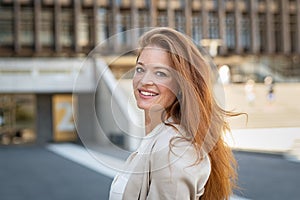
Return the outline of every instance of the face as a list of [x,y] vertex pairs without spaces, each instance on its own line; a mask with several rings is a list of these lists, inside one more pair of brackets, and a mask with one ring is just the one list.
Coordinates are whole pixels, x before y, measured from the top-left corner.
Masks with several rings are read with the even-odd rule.
[[176,81],[172,75],[171,63],[168,56],[168,53],[158,47],[150,46],[145,48],[141,53],[137,62],[133,79],[133,86],[135,98],[136,98],[138,107],[147,111],[158,111],[168,107],[175,101],[178,90],[178,86]]

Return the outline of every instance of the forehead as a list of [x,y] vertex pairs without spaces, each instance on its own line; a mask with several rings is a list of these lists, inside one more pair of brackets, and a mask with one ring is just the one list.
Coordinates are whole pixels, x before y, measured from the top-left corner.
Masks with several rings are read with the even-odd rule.
[[171,66],[171,62],[169,56],[169,54],[164,50],[163,49],[156,46],[146,46],[141,52],[139,57],[138,62],[142,62],[144,64],[153,64],[157,63],[169,66]]

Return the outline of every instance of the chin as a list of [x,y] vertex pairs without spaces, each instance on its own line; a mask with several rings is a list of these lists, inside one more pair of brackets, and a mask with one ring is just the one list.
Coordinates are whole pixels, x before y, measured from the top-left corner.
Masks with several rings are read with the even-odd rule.
[[156,112],[160,112],[164,110],[164,109],[161,105],[155,104],[153,105],[138,105],[138,109],[139,108],[146,111]]
[[143,105],[137,104],[137,107],[140,109],[144,110],[148,110],[152,107],[148,105]]

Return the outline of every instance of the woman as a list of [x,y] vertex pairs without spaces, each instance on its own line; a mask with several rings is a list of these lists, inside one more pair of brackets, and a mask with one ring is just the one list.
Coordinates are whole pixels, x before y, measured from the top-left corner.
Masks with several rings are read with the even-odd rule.
[[230,149],[224,143],[222,133],[230,129],[224,118],[237,115],[224,110],[217,104],[213,94],[213,83],[210,66],[191,40],[175,30],[168,28],[154,28],[143,35],[140,40],[140,44],[133,81],[134,94],[139,108],[144,110],[145,116],[146,134],[138,150],[129,157],[124,167],[124,171],[116,176],[111,186],[110,199],[197,199],[218,200],[229,199],[236,180],[236,162]]

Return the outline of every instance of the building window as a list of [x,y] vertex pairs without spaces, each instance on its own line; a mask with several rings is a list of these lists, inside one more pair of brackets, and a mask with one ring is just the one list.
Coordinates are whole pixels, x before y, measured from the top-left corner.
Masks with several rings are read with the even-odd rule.
[[175,10],[175,29],[180,32],[185,33],[185,18],[183,13],[182,10]]
[[20,41],[21,45],[28,46],[33,46],[34,42],[34,34],[33,29],[34,31],[33,22],[33,9],[31,8],[23,7],[25,8],[21,8],[20,19]]
[[98,16],[97,20],[98,26],[98,36],[99,42],[101,42],[105,40],[105,39],[109,37],[108,23],[109,23],[107,15],[107,10],[104,8],[99,8],[98,11]]
[[262,13],[258,15],[259,25],[259,26],[258,43],[260,51],[262,52],[266,51],[266,49],[267,43],[266,45],[267,40],[266,36],[267,32],[266,27],[267,23],[266,25],[266,14]]
[[0,8],[0,46],[12,46],[13,44],[13,23],[12,8]]
[[276,52],[280,52],[282,49],[282,41],[281,37],[282,39],[281,24],[281,18],[280,14],[275,14],[274,17],[274,30],[275,36],[274,34],[275,38],[275,50]]
[[297,43],[296,41],[298,40],[297,35],[297,15],[293,14],[294,15],[290,15],[290,32],[291,42],[292,40],[291,45],[291,50],[292,52],[296,52],[297,50]]
[[[150,23],[150,19],[149,14],[147,11],[148,10],[139,10],[139,16],[138,14],[139,19],[138,21],[139,27],[149,27]],[[144,32],[144,30],[142,29],[140,29],[139,33],[140,37]]]
[[250,8],[251,4],[250,6],[250,1],[254,1],[252,0],[243,0],[244,6],[246,8]]
[[131,43],[132,45],[131,39],[132,41],[131,37],[130,32],[124,32],[131,29],[129,28],[133,27],[131,25],[131,15],[130,10],[122,10],[120,14],[121,14],[121,19],[120,30],[117,32],[121,33],[121,44],[125,46],[130,46]]
[[218,5],[219,6],[218,0],[211,0],[211,2],[213,9],[218,9]]
[[226,27],[226,41],[227,47],[229,51],[233,51],[235,47],[235,21],[234,14],[232,13],[226,13],[226,21],[225,19]]
[[54,34],[53,30],[54,26],[53,19],[54,19],[53,12],[48,9],[43,9],[41,13],[41,29],[39,30],[40,32],[41,42],[42,46],[44,46],[48,47],[53,46],[54,42]]
[[78,31],[79,37],[78,35],[79,42],[79,46],[89,46],[91,40],[90,36],[91,30],[91,24],[92,12],[87,11],[83,11],[79,17],[79,22]]
[[250,23],[250,19],[248,14],[243,14],[243,16],[241,20],[241,40],[242,46],[246,51],[250,50],[251,42],[251,34],[250,36],[251,30]]
[[194,13],[193,12],[192,21],[192,37],[196,44],[199,44],[202,38],[202,21],[200,15],[200,13],[196,13],[198,12]]
[[67,47],[71,47],[74,41],[74,32],[73,21],[74,23],[73,17],[72,10],[67,8],[63,8],[62,10],[61,17],[61,38],[62,46]]
[[162,10],[158,11],[157,21],[157,25],[161,27],[165,27],[168,26],[168,22],[167,13],[166,11],[160,11]]
[[36,109],[35,111],[36,103],[35,96],[30,94],[23,95],[15,94],[0,94],[0,129],[1,135],[0,140],[0,144],[6,144],[4,145],[13,144],[19,144],[32,143],[36,141],[36,133],[35,129],[36,117]]
[[212,39],[218,39],[220,38],[219,33],[219,23],[218,16],[216,12],[209,12],[209,17],[208,22],[209,28],[208,26],[209,30],[209,38]]

